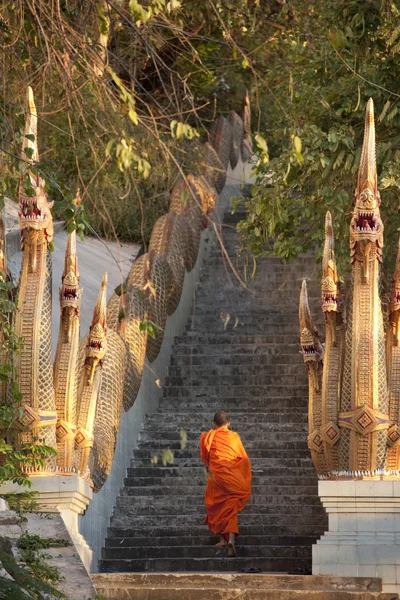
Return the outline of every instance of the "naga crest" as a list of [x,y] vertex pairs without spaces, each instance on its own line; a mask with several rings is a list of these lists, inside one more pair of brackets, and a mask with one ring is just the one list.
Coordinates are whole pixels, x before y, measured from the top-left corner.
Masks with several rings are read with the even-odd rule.
[[88,384],[92,383],[96,367],[101,364],[106,352],[106,341],[107,335],[106,314],[107,296],[106,298],[107,284],[107,273],[104,273],[102,280],[98,297],[94,310],[88,337],[85,363],[89,374],[88,380]]
[[329,210],[326,215],[325,226],[325,243],[323,256],[322,273],[322,296],[321,300],[322,310],[326,312],[338,311],[339,296],[338,279],[334,250],[334,238],[331,214],[330,214]]
[[62,277],[62,285],[59,291],[61,318],[64,329],[64,342],[70,343],[72,319],[79,318],[80,302],[82,291],[79,287],[79,279],[78,263],[76,249],[76,232],[74,231],[68,234],[67,244],[65,256],[64,271]]
[[371,98],[367,105],[363,146],[360,161],[357,187],[355,192],[354,209],[350,227],[350,244],[352,261],[361,259],[365,264],[365,276],[369,275],[367,262],[377,259],[381,261],[383,242],[383,226],[379,208],[381,201],[377,185],[374,112],[373,102]]
[[322,360],[323,356],[323,349],[319,339],[317,330],[312,322],[311,313],[309,308],[308,297],[306,282],[303,281],[300,298],[299,314],[300,326],[300,340],[301,350],[305,363],[314,362]]
[[25,134],[21,158],[28,165],[22,177],[19,193],[19,220],[22,238],[22,247],[26,244],[32,247],[31,266],[33,272],[36,268],[37,254],[37,246],[42,243],[48,246],[53,239],[53,222],[51,212],[53,202],[49,203],[45,189],[45,182],[39,175],[34,173],[32,169],[39,159],[37,136],[37,113],[32,89],[28,86],[27,93],[26,109],[27,113],[25,129]]

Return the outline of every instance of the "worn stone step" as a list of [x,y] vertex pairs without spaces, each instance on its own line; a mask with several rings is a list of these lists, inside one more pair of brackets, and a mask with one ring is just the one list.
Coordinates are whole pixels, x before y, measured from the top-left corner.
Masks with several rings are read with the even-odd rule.
[[[297,442],[303,443],[306,436],[307,430],[305,423],[301,432],[301,424],[295,431],[291,431],[287,425],[279,427],[269,423],[260,426],[256,433],[248,431],[240,432],[242,438],[244,435],[246,439],[246,448],[249,450],[255,450],[288,449],[292,447],[286,444],[295,444],[292,448],[298,448]],[[200,431],[186,431],[186,442],[183,448],[181,446],[180,431],[176,429],[172,431],[159,430],[159,433],[145,429],[141,433],[137,448],[139,450],[168,448],[190,452],[197,451],[199,445]],[[209,422],[203,430],[207,431],[211,428]],[[261,443],[257,435],[261,433],[263,434]],[[289,430],[291,435],[286,437],[283,434]],[[238,427],[232,427],[232,431],[237,431]]]
[[222,399],[237,398],[247,398],[246,402],[249,403],[249,407],[253,406],[251,401],[258,400],[260,397],[266,400],[272,398],[283,397],[287,399],[303,398],[308,396],[308,387],[305,383],[295,386],[285,383],[242,385],[238,383],[222,385],[218,381],[213,385],[205,385],[200,382],[190,385],[170,385],[164,388],[164,398],[185,398],[189,397],[194,398],[202,397],[207,398],[213,398],[217,397],[221,403]]
[[282,387],[281,380],[285,388],[292,387],[298,382],[302,388],[306,387],[307,377],[306,368],[298,369],[298,373],[292,371],[286,372],[285,377],[279,376],[275,373],[270,373],[269,370],[257,369],[258,374],[244,373],[240,374],[236,374],[235,370],[230,374],[223,374],[215,375],[212,371],[208,373],[206,368],[203,373],[194,372],[185,376],[167,376],[164,385],[165,388],[184,387],[188,385],[192,387],[199,386],[199,387],[214,386],[228,386],[232,387],[237,386],[244,387],[247,381],[252,387],[259,386],[277,386]]
[[[192,482],[190,487],[187,486],[187,482],[183,482],[178,486],[166,487],[159,485],[148,485],[138,484],[130,486],[126,483],[120,496],[145,496],[153,498],[168,498],[173,502],[175,497],[182,497],[191,496],[198,487],[204,494],[205,486],[205,479],[199,480]],[[310,496],[316,500],[317,480],[314,485],[308,486],[296,486],[295,495],[292,487],[285,485],[260,485],[255,483],[253,478],[252,489],[252,496],[275,497],[295,497]]]
[[[299,406],[281,406],[280,402],[278,414],[276,411],[276,405],[266,406],[264,410],[258,412],[254,410],[245,412],[240,407],[236,407],[234,418],[230,422],[239,430],[245,428],[252,429],[255,425],[281,422],[286,423],[297,423],[300,415],[307,410],[303,403]],[[146,417],[145,426],[164,427],[163,423],[167,426],[175,427],[175,423],[184,423],[188,426],[188,421],[193,422],[193,426],[200,427],[205,423],[212,425],[212,418],[214,414],[212,410],[213,406],[207,407],[207,412],[204,406],[199,410],[191,414],[189,418],[185,403],[180,403],[180,405],[172,415],[168,410],[168,400],[161,401],[161,408],[155,413]],[[168,416],[164,415],[168,412]]]
[[304,367],[303,359],[298,345],[293,353],[267,353],[262,355],[258,354],[237,354],[231,353],[227,355],[223,354],[215,356],[211,356],[207,354],[202,355],[196,354],[191,355],[181,354],[175,354],[171,359],[169,370],[170,374],[175,375],[179,372],[174,369],[180,369],[180,374],[191,369],[214,367],[223,367],[225,366],[232,367],[240,365],[242,368],[248,366],[253,367],[264,368],[279,367],[282,374],[282,368],[287,367],[299,366]]
[[[102,559],[144,559],[148,558],[155,559],[173,559],[182,557],[196,559],[205,559],[226,558],[227,553],[227,549],[208,545],[202,546],[185,545],[181,547],[173,546],[169,547],[161,546],[121,547],[107,547],[103,548],[102,555]],[[237,547],[237,554],[239,558],[271,558],[278,557],[291,559],[298,558],[305,558],[309,559],[311,556],[311,546],[285,546],[281,545],[275,546],[258,546],[243,545],[239,544]]]
[[[270,470],[275,467],[286,468],[290,467],[295,468],[303,468],[308,466],[312,467],[312,464],[310,454],[303,457],[292,456],[288,457],[276,456],[278,457],[269,457],[267,461],[265,458],[251,458],[252,470]],[[185,467],[194,468],[201,463],[199,457],[193,458],[186,458],[174,457],[174,464],[177,468],[181,468]],[[154,467],[150,464],[150,459],[132,458],[131,461],[131,468],[139,468],[149,465],[149,468],[158,468],[158,464]]]
[[[177,427],[176,423],[169,423],[162,422],[150,423],[146,421],[143,429],[140,434],[139,443],[139,447],[143,447],[142,444],[149,442],[153,443],[157,439],[161,439],[166,442],[169,440],[180,442],[180,430],[186,431],[187,439],[187,444],[194,442],[198,443],[199,439],[200,433],[211,428],[211,422],[205,419],[196,423],[195,424],[191,418],[184,428],[184,420],[182,420],[182,428]],[[272,438],[278,441],[283,441],[282,434],[289,431],[292,439],[297,439],[309,430],[306,423],[299,423],[297,428],[293,427],[295,420],[290,423],[286,421],[280,423],[268,422],[258,422],[256,430],[252,431],[250,427],[245,427],[242,423],[242,418],[238,419],[236,415],[235,423],[230,429],[239,432],[241,436],[245,435],[248,444],[254,443],[258,449],[263,448],[263,442],[260,443],[260,433],[264,434],[261,439],[265,440],[265,434],[271,434]],[[240,428],[239,423],[242,425]]]
[[238,334],[232,335],[228,332],[221,333],[218,335],[212,333],[199,335],[198,333],[191,331],[187,331],[183,336],[175,338],[175,345],[179,344],[186,345],[195,343],[196,346],[209,345],[218,345],[222,347],[229,346],[236,346],[236,350],[248,344],[252,346],[261,346],[265,344],[273,344],[279,347],[283,344],[299,344],[299,334],[297,331],[286,334],[282,333],[262,334],[259,332],[250,335],[246,334]]
[[[191,489],[192,494],[188,495],[181,495],[179,498],[179,508],[176,507],[177,500],[177,496],[155,496],[151,498],[147,495],[141,496],[120,495],[117,500],[117,508],[127,507],[139,509],[146,509],[151,508],[154,513],[159,508],[173,511],[181,511],[189,507],[195,512],[204,513],[204,504],[203,500],[204,492],[204,488],[198,488],[198,494],[193,494],[196,488]],[[304,507],[316,506],[322,508],[319,498],[314,495],[289,494],[285,495],[257,494],[253,492],[246,508],[246,512],[257,512],[257,506],[262,514],[268,514],[275,511],[277,507],[287,506],[296,507],[296,505],[300,505]],[[268,510],[264,505],[269,504]]]
[[195,572],[225,572],[240,571],[244,568],[252,566],[266,572],[270,571],[277,572],[281,571],[285,572],[289,569],[295,570],[310,569],[310,559],[279,557],[278,556],[271,558],[235,558],[231,559],[223,558],[187,558],[183,557],[171,559],[167,558],[163,559],[158,558],[152,559],[104,559],[100,561],[99,566],[100,571],[113,569],[116,572],[137,572],[141,571],[164,572],[174,571]]
[[93,574],[92,578],[97,590],[111,600],[120,600],[122,590],[127,600],[175,600],[179,598],[183,600],[231,600],[294,600],[350,600],[396,600],[397,595],[382,593],[382,582],[379,578],[343,577],[275,574],[209,573],[188,573],[155,573]]
[[[164,546],[168,547],[171,546],[177,547],[182,546],[209,546],[215,549],[215,545],[219,540],[219,536],[215,536],[210,532],[200,535],[200,531],[196,536],[189,536],[185,535],[175,536],[161,536],[155,537],[151,536],[137,537],[110,537],[106,539],[106,548],[150,547],[149,546],[159,547]],[[278,536],[280,535],[270,536],[244,535],[241,534],[238,538],[238,543],[241,548],[248,546],[306,546],[310,547],[315,541],[315,536]]]
[[[114,517],[132,517],[136,519],[144,517],[157,517],[168,516],[169,522],[173,521],[178,522],[182,519],[199,518],[205,518],[205,507],[200,494],[198,500],[199,504],[185,504],[180,502],[179,506],[167,504],[156,499],[150,504],[147,498],[141,505],[133,498],[119,496],[117,499],[117,504],[114,508]],[[292,501],[288,504],[270,505],[248,504],[242,514],[243,522],[248,522],[249,517],[257,517],[261,520],[265,516],[284,516],[286,519],[310,515],[314,516],[318,514],[323,517],[325,513],[322,505],[312,504],[295,505]]]
[[[124,493],[129,494],[131,490],[140,489],[144,489],[149,486],[154,486],[154,489],[159,489],[159,494],[168,493],[174,494],[174,488],[179,488],[183,486],[187,489],[187,479],[183,476],[169,477],[167,482],[165,477],[152,477],[152,471],[149,470],[149,476],[126,477],[124,481]],[[252,483],[253,487],[258,485],[263,486],[267,486],[272,490],[287,486],[291,489],[295,486],[301,490],[310,487],[315,487],[315,492],[317,492],[317,477],[315,471],[311,476],[307,477],[303,476],[298,477],[294,476],[261,476],[253,473]],[[190,475],[191,487],[204,486],[205,482],[204,473],[196,475]]]
[[[164,466],[157,465],[142,467],[138,466],[128,467],[127,472],[128,478],[141,477],[163,477],[167,478],[178,477],[191,477],[197,475],[201,476],[204,471],[203,466]],[[265,465],[265,461],[263,461],[264,466],[260,467],[253,462],[252,469],[253,475],[268,477],[280,476],[285,477],[281,466],[275,466]],[[306,477],[315,476],[315,470],[310,459],[306,466],[296,467],[296,477]]]
[[[133,455],[133,464],[137,465],[142,464],[151,464],[153,458],[157,457],[159,462],[162,463],[162,453],[166,450],[170,450],[173,456],[174,464],[179,465],[197,464],[199,460],[199,447],[192,450],[181,450],[176,448],[177,444],[167,444],[162,448],[155,444],[153,448],[141,449],[135,449]],[[298,459],[304,459],[309,460],[310,456],[306,441],[306,435],[303,440],[296,446],[287,442],[282,443],[290,447],[279,450],[273,447],[260,450],[246,447],[247,453],[252,464],[257,460],[272,461],[280,459],[291,460],[294,456]]]
[[[306,375],[307,371],[305,365],[299,360],[297,364],[293,364],[289,361],[284,364],[267,365],[257,364],[240,364],[240,366],[234,361],[227,364],[208,364],[177,366],[169,366],[168,379],[164,384],[168,382],[174,385],[174,378],[198,379],[199,377],[203,377],[207,380],[212,377],[214,380],[223,377],[229,377],[233,378],[241,376],[247,378],[254,378],[262,376],[266,376],[269,378],[275,378],[275,381],[283,379],[286,381],[288,377]],[[299,358],[302,358],[299,351]]]
[[174,356],[178,357],[182,356],[197,356],[202,357],[207,356],[230,357],[231,355],[240,356],[262,356],[266,355],[279,356],[284,353],[292,353],[300,356],[300,351],[299,338],[290,344],[284,343],[278,345],[275,343],[261,344],[248,344],[244,345],[232,343],[216,344],[207,344],[203,345],[195,343],[195,341],[192,337],[189,341],[185,338],[185,341],[175,341],[174,350]]

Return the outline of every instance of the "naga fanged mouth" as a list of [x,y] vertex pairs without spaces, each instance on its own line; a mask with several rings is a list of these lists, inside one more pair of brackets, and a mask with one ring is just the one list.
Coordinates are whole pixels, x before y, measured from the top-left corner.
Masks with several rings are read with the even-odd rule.
[[103,348],[102,342],[98,341],[90,340],[88,344],[89,348],[96,351],[100,352],[104,349]]
[[330,304],[332,303],[337,304],[338,302],[336,295],[328,294],[322,296],[322,303],[326,304]]
[[363,232],[378,232],[378,226],[375,217],[374,213],[366,212],[358,212],[356,217],[354,217],[353,228],[354,231],[362,233]]
[[78,300],[78,294],[76,289],[65,288],[62,292],[62,300],[65,301],[74,301]]
[[20,202],[20,206],[19,217],[21,221],[30,224],[43,222],[47,220],[48,215],[42,212],[42,210],[38,207],[37,202],[33,197],[28,199],[22,199]]
[[318,353],[318,352],[314,345],[310,345],[306,346],[302,346],[302,350],[303,354],[310,356],[313,355],[317,355]]

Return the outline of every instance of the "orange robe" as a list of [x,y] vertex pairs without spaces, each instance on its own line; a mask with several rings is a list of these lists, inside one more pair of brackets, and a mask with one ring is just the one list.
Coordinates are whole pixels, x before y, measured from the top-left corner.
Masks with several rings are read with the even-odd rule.
[[220,534],[239,533],[238,524],[238,513],[246,506],[251,494],[251,468],[249,459],[238,434],[224,427],[220,427],[201,434],[200,441],[200,458],[209,468],[209,472],[205,496],[207,515],[205,522],[213,533]]

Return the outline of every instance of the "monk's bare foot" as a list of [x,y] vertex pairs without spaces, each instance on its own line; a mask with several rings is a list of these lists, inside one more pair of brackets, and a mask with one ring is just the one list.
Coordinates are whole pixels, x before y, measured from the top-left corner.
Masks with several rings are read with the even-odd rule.
[[225,537],[226,536],[220,535],[220,541],[215,545],[218,546],[225,546],[227,545],[227,541]]
[[235,535],[234,533],[230,533],[229,535],[228,546],[228,557],[236,557],[235,539]]

